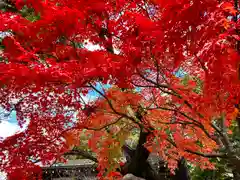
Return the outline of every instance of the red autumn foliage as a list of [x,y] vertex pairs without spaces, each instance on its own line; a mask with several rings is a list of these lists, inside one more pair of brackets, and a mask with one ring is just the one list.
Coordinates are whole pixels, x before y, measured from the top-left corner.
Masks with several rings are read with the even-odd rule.
[[[214,168],[207,158],[215,155],[222,144],[218,144],[215,135],[224,136],[221,131],[228,128],[237,115],[234,105],[240,103],[239,54],[239,20],[234,17],[238,15],[234,1],[202,0],[96,0],[50,0],[46,1],[26,0],[12,0],[16,8],[14,12],[0,12],[0,30],[9,32],[8,36],[3,39],[2,43],[4,47],[0,64],[0,102],[2,107],[9,111],[16,110],[18,123],[22,126],[27,123],[27,128],[22,132],[0,141],[0,168],[5,171],[14,179],[31,179],[29,172],[37,172],[34,162],[40,162],[46,166],[57,160],[61,160],[63,154],[79,143],[73,136],[86,129],[92,138],[89,142],[89,146],[98,156],[100,176],[108,178],[120,175],[114,172],[118,165],[118,151],[131,130],[136,127],[151,131],[152,135],[145,145],[151,151],[157,152],[163,159],[167,161],[170,168],[174,169],[177,164],[176,159],[183,157],[194,164],[199,165],[203,168]],[[40,15],[40,19],[31,21],[21,15],[20,10],[24,5],[33,9],[35,13]],[[83,102],[84,97],[91,89],[96,91],[100,96],[96,101]],[[183,85],[178,73],[185,72],[192,78],[187,85]],[[110,83],[113,87],[109,90],[105,89],[104,93],[94,87],[99,82],[105,84]],[[86,41],[99,46],[99,50],[90,50],[78,44],[84,45]],[[213,122],[224,117],[223,126],[217,128]],[[194,78],[198,78],[202,83],[200,90],[196,92],[198,84]],[[103,172],[110,167],[113,169],[107,175]],[[141,117],[135,115],[142,107]],[[228,143],[224,141],[223,146],[228,147]],[[84,107],[95,107],[88,110]],[[230,154],[234,150],[228,149]]]

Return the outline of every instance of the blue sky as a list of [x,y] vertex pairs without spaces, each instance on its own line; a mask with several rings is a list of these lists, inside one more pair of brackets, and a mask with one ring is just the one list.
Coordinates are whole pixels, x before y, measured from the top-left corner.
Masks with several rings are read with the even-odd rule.
[[[12,111],[12,112],[9,117],[4,117],[4,118],[0,124],[0,137],[6,138],[6,137],[10,136],[19,131],[23,130],[18,126],[16,118],[16,111]],[[87,94],[88,95],[84,98],[88,101],[89,100],[93,100],[99,96],[99,95],[96,91],[92,90]],[[102,85],[99,83],[97,83],[95,87],[100,91],[103,93],[104,93],[104,90],[102,89],[107,89],[111,87],[111,85],[110,84]],[[2,111],[4,110],[0,108],[0,111]]]
[[[104,85],[106,84],[102,85],[101,83],[97,83],[95,87],[96,87],[96,89],[103,93],[104,93],[104,89],[107,89],[111,87],[111,86],[112,85],[108,84]],[[92,90],[88,93],[88,96],[98,97],[99,95],[96,91]]]
[[175,75],[176,77],[183,78],[187,73],[183,70],[180,68],[176,71]]
[[[21,130],[17,123],[16,118],[16,113],[17,112],[13,111],[10,116],[11,117],[5,117],[4,119],[0,119],[3,121],[0,124],[0,138],[2,137],[4,138],[12,135],[18,131],[22,131]],[[99,96],[98,93],[92,90],[93,91],[90,91],[88,95],[84,98],[86,101],[90,101],[95,99],[95,98]],[[99,45],[95,45],[87,41],[86,42],[85,48],[86,48],[91,51],[97,50],[101,49]],[[110,85],[109,84],[105,85],[101,85],[99,82],[96,86],[96,88],[102,92],[103,92],[103,88],[105,89],[110,87]],[[9,33],[3,32],[0,31],[0,38],[2,38],[9,35]],[[1,113],[1,108],[0,111]]]
[[[5,118],[0,124],[0,137],[6,138],[7,137],[12,135],[18,131],[22,131],[21,130],[17,123],[16,118],[16,113],[14,110],[10,115],[10,116]],[[91,89],[85,98],[86,101],[89,101],[93,100],[99,96],[99,95],[96,91],[92,90]],[[103,85],[99,83],[97,83],[95,87],[97,89],[103,93],[104,93],[104,89],[107,89],[111,87],[111,85],[109,84]],[[178,77],[183,77],[187,74],[181,69],[180,69],[174,74]],[[1,112],[1,108],[0,110]]]
[[[6,137],[11,135],[17,131],[21,130],[17,123],[16,118],[16,112],[13,111],[10,116],[10,117],[6,119],[1,123],[0,124],[0,137]],[[85,99],[88,101],[93,100],[100,95],[96,92],[97,91],[91,90],[88,94]],[[101,49],[99,45],[95,45],[87,41],[86,42],[85,48],[89,49],[91,51]],[[99,82],[96,86],[96,88],[102,92],[103,92],[103,88],[105,89],[110,87],[111,85],[109,84],[105,85],[101,85]],[[176,73],[175,75],[178,77],[182,77],[186,74],[183,70],[179,69]],[[0,32],[0,37],[5,37],[3,36],[10,35],[8,33]],[[140,90],[139,88],[138,90]]]

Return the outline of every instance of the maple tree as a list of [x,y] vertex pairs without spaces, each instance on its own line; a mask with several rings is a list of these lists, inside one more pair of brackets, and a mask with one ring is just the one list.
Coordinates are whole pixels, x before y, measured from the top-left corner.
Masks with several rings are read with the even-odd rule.
[[[109,179],[114,176],[121,154],[119,150],[134,128],[149,134],[142,144],[151,152],[156,152],[167,162],[170,169],[176,168],[178,160],[183,157],[188,161],[203,168],[214,168],[214,164],[210,163],[209,158],[214,157],[227,158],[236,179],[239,179],[239,150],[229,138],[231,135],[230,126],[238,126],[235,122],[240,123],[239,107],[240,97],[239,33],[238,0],[167,0],[47,0],[43,1],[25,0],[2,0],[4,8],[0,15],[0,31],[8,33],[1,41],[3,49],[0,65],[1,78],[0,101],[2,107],[8,111],[16,111],[19,125],[28,124],[26,130],[0,141],[0,168],[7,172],[11,179],[28,179],[31,173],[40,171],[37,161],[46,166],[56,160],[63,160],[62,155],[71,150],[73,146],[78,145],[81,132],[90,137],[88,145],[97,156],[99,175]],[[92,90],[100,95],[95,101],[85,102],[84,98]],[[97,83],[110,84],[112,88],[102,91],[95,87]],[[98,50],[85,49],[86,41],[99,46]],[[182,76],[189,78],[184,82]]]

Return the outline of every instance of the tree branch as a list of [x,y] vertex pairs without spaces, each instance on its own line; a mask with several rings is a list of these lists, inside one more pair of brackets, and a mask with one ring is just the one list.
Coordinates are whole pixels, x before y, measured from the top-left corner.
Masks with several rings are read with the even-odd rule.
[[88,152],[83,150],[77,149],[73,150],[72,150],[64,154],[65,155],[76,155],[81,156],[85,158],[89,159],[97,163],[98,163],[98,162],[97,158],[92,155]]
[[5,0],[0,0],[0,9],[5,8],[8,10],[12,11],[13,12],[18,12],[18,10],[15,5],[13,1]]
[[233,147],[226,133],[222,132],[222,130],[214,124],[212,122],[211,125],[222,138],[223,140],[221,141],[225,144],[224,145],[228,151],[229,154],[233,153]]
[[[204,157],[209,158],[218,158],[216,157],[224,158],[228,158],[228,156],[226,154],[222,153],[215,153],[209,154],[205,153],[197,152],[187,149],[184,150],[184,151],[189,153]],[[172,140],[168,138],[166,140],[175,147],[178,148],[175,142]]]
[[212,154],[198,152],[192,151],[188,149],[184,150],[189,153],[204,157],[209,158],[218,158],[216,157],[223,158],[228,158],[228,156],[224,153],[210,153]]
[[[158,88],[159,89],[163,92],[174,96],[180,98],[178,99],[183,99],[183,97],[172,88],[169,85],[165,84],[160,84],[156,82],[155,82],[152,80],[147,78],[143,75],[142,75],[140,71],[138,69],[138,73],[140,77],[150,83],[155,85],[157,89]],[[184,100],[184,104],[185,104],[191,109],[193,109],[193,106],[186,100]],[[196,112],[199,117],[201,118],[205,117],[203,115],[197,112]],[[169,91],[164,90],[164,89],[168,89],[172,91],[171,92]]]
[[120,121],[123,117],[119,117],[118,119],[110,123],[98,128],[84,127],[82,128],[89,130],[99,131],[108,127],[115,124]]
[[114,108],[112,103],[108,97],[103,93],[96,88],[90,83],[89,82],[89,86],[93,89],[104,98],[107,102],[109,106],[114,113],[123,117],[132,121],[137,124],[140,128],[144,128],[142,124],[136,121],[135,118],[132,117],[127,115],[128,114],[126,114],[119,112]]

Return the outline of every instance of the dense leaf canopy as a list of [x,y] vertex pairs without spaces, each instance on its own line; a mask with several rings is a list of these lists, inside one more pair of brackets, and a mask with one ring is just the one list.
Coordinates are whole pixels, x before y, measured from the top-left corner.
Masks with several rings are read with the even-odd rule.
[[[2,50],[0,66],[0,102],[2,107],[9,112],[16,111],[19,125],[27,124],[27,128],[23,131],[5,139],[0,142],[0,168],[8,173],[12,179],[32,179],[30,172],[38,171],[37,161],[47,166],[57,160],[62,160],[62,155],[70,150],[74,146],[79,145],[79,138],[83,133],[90,138],[88,145],[97,155],[99,166],[99,176],[105,176],[108,180],[118,166],[120,155],[119,150],[134,129],[151,132],[145,145],[150,151],[157,152],[168,164],[169,168],[174,169],[180,157],[184,157],[190,162],[203,168],[213,168],[214,164],[209,162],[209,157],[224,157],[230,155],[234,160],[236,152],[228,138],[229,127],[238,117],[238,104],[240,100],[239,38],[238,1],[216,0],[49,0],[42,1],[29,0],[2,1],[8,4],[0,14],[0,31],[8,33],[1,41]],[[97,97],[91,101],[86,101],[89,91],[95,91]],[[88,44],[97,45],[98,49],[86,48]],[[106,169],[110,169],[109,174],[104,173]],[[100,84],[102,88],[97,88]]]

